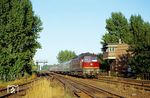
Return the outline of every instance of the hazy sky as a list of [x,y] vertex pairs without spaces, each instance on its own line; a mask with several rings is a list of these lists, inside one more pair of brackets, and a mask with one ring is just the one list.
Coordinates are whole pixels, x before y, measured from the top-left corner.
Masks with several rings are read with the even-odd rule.
[[106,19],[110,17],[112,12],[122,12],[125,16],[125,17],[129,19],[131,15],[132,14],[136,15],[139,14],[142,16],[145,21],[150,21],[150,0],[31,0],[35,14],[39,16],[41,19],[43,23],[43,30],[40,34],[40,38],[39,41],[42,45],[42,49],[38,49],[38,50],[35,56],[35,59],[42,60],[48,60],[48,63],[51,64],[57,63],[57,61],[56,57],[59,51],[61,50],[65,50],[65,49],[73,51],[77,54],[83,53],[86,52],[97,53],[101,52],[101,45],[100,43],[102,35],[106,32],[105,27],[106,23],[105,22]]

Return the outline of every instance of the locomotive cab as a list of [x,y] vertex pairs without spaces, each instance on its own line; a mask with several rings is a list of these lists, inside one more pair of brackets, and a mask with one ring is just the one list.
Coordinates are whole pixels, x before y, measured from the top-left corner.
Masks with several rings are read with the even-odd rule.
[[84,76],[87,77],[94,77],[98,75],[99,71],[99,62],[96,56],[84,56],[82,64],[83,72]]

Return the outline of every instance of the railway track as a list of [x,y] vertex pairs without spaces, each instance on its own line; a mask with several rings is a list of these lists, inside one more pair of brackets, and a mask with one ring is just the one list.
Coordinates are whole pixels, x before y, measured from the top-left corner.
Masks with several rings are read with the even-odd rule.
[[141,90],[150,91],[150,81],[148,80],[138,80],[132,79],[118,78],[104,77],[99,77],[99,79],[93,79],[93,81],[98,81],[107,83],[111,84],[115,84],[116,85],[121,84],[125,87],[130,87]]
[[[138,89],[143,89],[149,92],[149,82],[147,81],[141,81],[143,82],[137,81],[139,82],[128,80],[114,79],[104,78],[104,77],[98,80],[99,79],[84,79],[71,77],[53,73],[44,73],[40,75],[43,76],[47,78],[48,80],[52,81],[54,79],[58,80],[62,84],[65,89],[69,89],[75,97],[80,98],[127,98],[132,94],[125,96],[127,95],[122,94],[122,92],[120,92],[120,93],[112,89],[110,89],[104,86],[105,87],[100,86],[99,84],[103,82],[105,82],[107,84],[116,84],[114,85],[122,84],[123,86],[130,87],[130,86],[134,87],[138,87]],[[0,98],[10,97],[16,94],[22,96],[24,96],[19,94],[26,94],[20,92],[24,92],[31,87],[33,83],[39,79],[35,79],[30,81],[29,81],[23,84],[17,85],[19,86],[19,90],[18,92],[14,94],[15,93],[9,93],[7,92],[7,88],[1,89],[0,90]],[[133,98],[138,98],[136,97],[130,97]],[[145,98],[147,98],[146,96]],[[86,97],[85,96],[86,94]]]
[[65,85],[63,86],[70,85],[71,85],[73,93],[78,97],[81,97],[81,94],[82,92],[86,94],[91,98],[124,98],[124,96],[118,94],[112,91],[101,88],[96,86],[97,85],[93,85],[83,82],[84,81],[79,81],[74,79],[68,78],[64,76],[56,74],[53,73],[53,77],[57,79]]

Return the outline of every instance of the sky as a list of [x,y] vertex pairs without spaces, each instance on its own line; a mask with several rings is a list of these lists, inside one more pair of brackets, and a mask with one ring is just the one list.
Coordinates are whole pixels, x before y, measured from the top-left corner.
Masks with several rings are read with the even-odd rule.
[[150,11],[149,13],[150,8],[149,3],[150,5],[150,0],[31,0],[33,8],[33,10],[38,17],[40,17],[41,20],[43,24],[42,26],[43,28],[42,32],[40,32],[40,37],[38,40],[43,48],[37,50],[34,60],[47,60],[49,65],[50,64],[54,64],[58,63],[57,60],[57,56],[60,50],[67,50],[74,51],[77,55],[83,53],[87,52],[94,53],[96,54],[101,52],[102,45],[100,44],[102,36],[106,33],[106,29],[105,28],[106,24],[105,21],[110,17],[112,12],[122,12],[128,20],[129,19],[131,15],[136,15],[140,14],[145,21],[149,21],[150,23]]

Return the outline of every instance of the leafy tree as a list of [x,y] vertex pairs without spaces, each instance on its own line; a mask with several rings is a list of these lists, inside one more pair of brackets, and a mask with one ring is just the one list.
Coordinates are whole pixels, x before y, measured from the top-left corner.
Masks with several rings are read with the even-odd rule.
[[114,12],[110,15],[112,16],[108,19],[106,19],[106,30],[109,32],[105,34],[102,38],[103,41],[102,44],[107,43],[118,43],[118,40],[121,39],[121,41],[125,42],[126,43],[130,43],[131,41],[131,34],[129,29],[129,25],[127,20],[124,15],[120,12]]
[[44,67],[43,65],[41,69],[44,70],[49,70],[52,65],[44,65]]
[[130,63],[131,63],[132,67],[137,73],[141,73],[150,72],[150,54],[149,56],[150,52],[150,24],[148,22],[144,22],[144,21],[140,15],[136,16],[132,15],[130,19],[130,29],[133,35],[133,42],[130,46],[130,51],[132,52],[133,56]]
[[40,44],[37,41],[38,36],[39,38],[39,33],[42,29],[41,24],[42,26],[40,19],[36,16],[32,10],[32,5],[30,1],[31,0],[1,0],[0,5],[0,50],[0,78],[6,81],[15,79],[21,76],[26,72],[30,74],[31,74],[31,71],[32,67],[31,67],[34,54],[35,54],[37,48],[40,48]]
[[59,63],[62,63],[70,60],[75,57],[76,57],[76,56],[75,52],[67,50],[63,50],[65,51],[61,50],[58,54],[57,58]]
[[114,34],[109,33],[105,33],[105,36],[104,34],[102,38],[103,42],[101,42],[102,44],[109,43],[117,43],[118,41],[118,37]]
[[103,61],[103,55],[104,54],[100,53],[97,55],[98,60],[101,62]]
[[100,52],[97,56],[99,60],[101,65],[100,68],[102,70],[108,72],[110,70],[110,66],[112,62],[112,60],[104,60],[103,58],[103,54],[101,53]]
[[35,71],[33,72],[38,71],[38,65],[33,65],[32,67],[32,71]]

